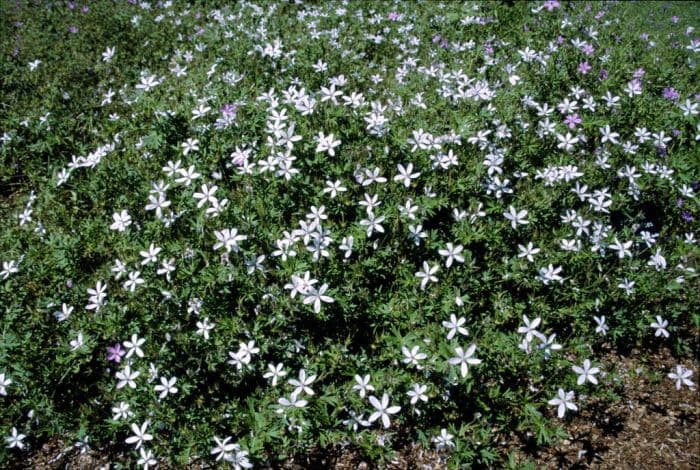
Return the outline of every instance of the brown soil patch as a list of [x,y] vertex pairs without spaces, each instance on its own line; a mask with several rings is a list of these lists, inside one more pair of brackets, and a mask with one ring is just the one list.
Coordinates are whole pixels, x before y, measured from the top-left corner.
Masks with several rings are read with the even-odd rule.
[[[679,363],[666,349],[656,353],[648,353],[643,357],[634,350],[630,356],[621,356],[611,352],[604,355],[601,360],[606,370],[618,374],[621,380],[617,392],[621,399],[614,403],[604,403],[599,400],[591,400],[580,405],[580,412],[565,427],[569,438],[548,447],[533,451],[527,445],[516,445],[511,441],[508,451],[514,451],[520,456],[536,462],[538,468],[654,469],[700,469],[700,393],[685,387],[676,391],[674,382],[666,376]],[[691,379],[697,384],[698,361],[687,360],[680,362],[695,372]]]

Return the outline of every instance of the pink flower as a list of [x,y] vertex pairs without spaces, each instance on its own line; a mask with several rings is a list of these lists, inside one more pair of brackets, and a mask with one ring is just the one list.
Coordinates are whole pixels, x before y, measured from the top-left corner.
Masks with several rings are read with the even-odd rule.
[[558,0],[546,0],[543,6],[550,12],[556,9],[560,8],[561,4]]
[[120,343],[116,343],[115,345],[107,348],[107,360],[112,361],[116,363],[120,363],[121,359],[126,353],[126,351],[122,350]]
[[576,125],[581,123],[582,121],[578,114],[574,113],[569,115],[565,118],[564,123],[571,129],[575,129]]

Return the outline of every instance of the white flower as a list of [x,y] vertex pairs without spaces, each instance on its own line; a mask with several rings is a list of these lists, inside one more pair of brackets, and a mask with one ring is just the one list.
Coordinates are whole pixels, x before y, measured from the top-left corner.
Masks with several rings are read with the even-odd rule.
[[130,365],[127,364],[123,370],[116,373],[116,378],[120,380],[117,384],[116,388],[120,389],[127,385],[134,390],[136,388],[136,384],[135,379],[140,375],[140,371],[131,371]]
[[169,379],[162,377],[160,379],[161,384],[155,386],[154,389],[156,392],[160,392],[159,399],[163,399],[169,394],[174,394],[178,392],[178,388],[174,386],[177,380],[176,376]]
[[7,396],[7,394],[6,387],[8,387],[11,383],[12,385],[12,380],[10,378],[5,376],[5,373],[0,373],[0,396]]
[[404,356],[402,360],[405,364],[409,364],[414,365],[419,369],[423,368],[418,362],[427,358],[427,354],[419,352],[419,346],[414,346],[410,351],[406,346],[402,346],[402,352]]
[[371,237],[374,231],[381,233],[385,233],[384,227],[380,224],[385,220],[384,216],[375,217],[375,213],[368,213],[368,219],[363,219],[360,221],[360,225],[367,226],[367,237]]
[[204,320],[196,322],[197,330],[196,334],[204,337],[205,341],[209,339],[209,332],[215,327],[215,323],[209,323],[209,318],[202,319]]
[[359,375],[355,375],[354,380],[355,378],[356,384],[351,388],[354,390],[358,390],[360,397],[363,398],[365,397],[367,391],[373,391],[376,389],[369,383],[370,379],[370,375],[368,374],[363,377]]
[[130,405],[125,402],[120,402],[118,405],[112,408],[112,412],[114,413],[113,420],[117,421],[121,419],[126,419],[134,415],[130,409]]
[[468,330],[462,326],[466,323],[466,319],[463,317],[457,318],[455,314],[450,314],[450,321],[443,321],[442,324],[444,327],[450,329],[447,335],[447,339],[450,340],[458,333],[462,335],[467,336],[468,334]]
[[611,131],[610,125],[607,125],[603,128],[599,128],[602,136],[601,143],[609,142],[613,144],[617,144],[619,143],[617,139],[621,134]]
[[0,277],[4,280],[8,278],[12,274],[19,272],[18,263],[14,260],[10,260],[12,261],[7,261],[3,262],[3,269],[0,273]]
[[455,246],[451,243],[447,243],[445,249],[438,250],[438,253],[442,256],[447,258],[445,262],[446,267],[449,268],[452,264],[454,260],[460,263],[464,263],[464,257],[460,254],[463,250],[463,245],[459,245]]
[[577,385],[583,385],[587,380],[594,384],[598,384],[597,378],[594,376],[601,371],[598,367],[591,367],[591,363],[589,359],[585,359],[582,367],[576,366],[572,366],[572,370],[579,375],[577,379]]
[[147,92],[161,83],[159,81],[155,75],[145,76],[141,77],[140,83],[135,86],[136,89],[141,89]]
[[542,341],[546,341],[546,337],[536,329],[541,324],[541,319],[542,318],[538,317],[531,321],[529,319],[526,315],[523,315],[523,321],[525,325],[518,328],[517,332],[526,335],[524,340],[528,343],[532,341],[533,335]]
[[575,396],[574,391],[565,392],[562,388],[558,388],[558,396],[548,401],[548,405],[556,406],[558,407],[557,414],[559,418],[563,418],[567,409],[575,411],[578,409],[576,405],[573,402]]
[[607,331],[609,328],[607,324],[606,323],[606,317],[603,315],[599,316],[601,317],[594,316],[594,319],[597,325],[596,328],[595,332],[598,333],[602,333],[600,334],[606,335]]
[[215,196],[215,194],[218,189],[218,185],[213,185],[209,186],[206,184],[202,184],[200,188],[201,192],[197,192],[193,193],[193,197],[198,200],[197,208],[200,208],[209,201],[212,204],[217,204],[218,200]]
[[198,151],[199,149],[199,140],[190,138],[188,138],[187,141],[182,143],[181,146],[183,149],[183,155],[185,155],[186,156],[189,152],[194,151]]
[[70,343],[71,351],[75,351],[80,348],[84,345],[84,338],[82,332],[79,332],[76,339],[70,341]]
[[615,236],[614,243],[610,244],[609,247],[614,250],[618,251],[618,255],[620,259],[623,259],[625,256],[632,257],[632,253],[629,249],[633,243],[632,241],[620,242]]
[[537,278],[543,282],[546,285],[553,281],[558,281],[560,284],[563,283],[563,278],[559,274],[562,270],[562,266],[557,266],[556,268],[550,263],[549,266],[545,268],[542,268],[539,270]]
[[224,229],[220,231],[215,231],[214,233],[218,241],[213,247],[214,251],[223,248],[224,248],[228,254],[232,249],[235,253],[239,251],[239,247],[238,242],[242,241],[247,240],[247,235],[238,235],[238,229],[234,228],[230,229]]
[[287,373],[284,369],[283,363],[278,363],[276,366],[270,363],[267,367],[268,367],[268,371],[262,376],[265,378],[272,378],[272,386],[276,386],[278,379],[287,375]]
[[411,180],[419,177],[421,173],[417,172],[412,174],[413,168],[413,164],[409,162],[405,168],[402,164],[398,164],[397,167],[399,174],[394,176],[393,180],[398,182],[402,182],[407,189],[410,186]]
[[105,284],[103,285],[101,281],[98,281],[96,285],[95,289],[87,289],[88,294],[90,294],[89,300],[89,304],[84,308],[87,310],[92,310],[99,311],[100,307],[104,305],[104,301],[106,297],[106,291],[107,285]]
[[115,54],[115,47],[108,47],[102,54],[102,60],[107,63],[111,62]]
[[448,361],[450,365],[460,365],[460,372],[462,377],[466,377],[468,373],[468,365],[476,365],[481,364],[482,360],[477,358],[473,357],[473,355],[476,349],[476,344],[471,344],[465,352],[462,347],[456,347],[455,352],[456,356],[449,359]]
[[624,290],[627,296],[631,295],[634,291],[633,286],[634,288],[635,282],[631,281],[626,278],[624,278],[620,284],[619,283],[617,287]]
[[138,465],[141,465],[143,470],[148,470],[150,466],[154,466],[157,465],[157,461],[154,457],[153,451],[143,448],[139,449],[140,457],[137,462]]
[[128,444],[136,444],[136,449],[139,449],[144,442],[149,441],[153,439],[152,435],[147,433],[146,431],[149,424],[148,420],[139,427],[136,423],[131,423],[131,429],[134,435],[129,437],[124,441]]
[[142,338],[139,338],[137,334],[133,334],[130,340],[124,341],[123,344],[127,350],[125,358],[130,358],[134,353],[139,357],[144,357],[144,354],[140,346],[144,344],[146,339]]
[[659,247],[655,253],[648,262],[647,265],[654,266],[657,271],[661,270],[666,268],[666,260],[661,254],[661,250]]
[[411,405],[415,405],[419,400],[424,402],[428,402],[428,397],[426,394],[427,390],[427,386],[422,384],[413,384],[412,389],[407,392],[407,394],[410,398]]
[[534,262],[533,254],[534,255],[540,252],[539,248],[533,246],[532,242],[528,242],[527,246],[519,244],[518,247],[519,251],[518,258],[522,258],[524,257],[530,262]]
[[[278,402],[282,407],[289,408],[289,407],[296,408],[301,408],[305,407],[308,403],[308,401],[303,399],[299,399],[299,395],[292,393],[289,399],[285,397],[281,397]],[[285,408],[280,408],[275,411],[278,413],[283,413]]]
[[431,439],[436,444],[436,448],[439,450],[443,449],[447,447],[455,447],[455,443],[453,441],[454,437],[452,434],[448,433],[446,429],[442,428],[439,435]]
[[423,263],[423,270],[415,273],[415,276],[421,279],[421,283],[420,284],[421,290],[424,290],[426,286],[429,281],[438,282],[438,278],[434,275],[439,269],[438,265],[429,266],[425,260]]
[[522,210],[518,211],[511,205],[508,210],[508,212],[504,212],[503,215],[505,218],[511,221],[511,225],[513,229],[517,229],[517,224],[529,224],[529,222],[526,218],[528,214],[528,210]]
[[323,193],[329,193],[331,198],[335,198],[339,192],[346,192],[347,188],[343,186],[340,180],[335,180],[334,182],[326,181],[326,188],[323,189]]
[[668,377],[676,381],[676,389],[680,391],[682,384],[692,388],[695,385],[690,379],[694,372],[690,370],[681,365],[676,365],[676,371],[668,374]]
[[382,397],[381,401],[374,396],[370,396],[369,400],[371,404],[377,411],[371,414],[368,420],[371,423],[381,418],[384,428],[390,428],[390,420],[389,415],[398,413],[402,409],[398,406],[389,406],[389,397],[385,392]]
[[162,250],[162,248],[158,247],[151,243],[148,250],[140,251],[140,255],[143,259],[140,265],[146,265],[153,262],[153,263],[157,262],[157,256]]
[[229,461],[231,458],[233,452],[239,449],[238,445],[234,443],[228,443],[233,437],[227,437],[222,440],[214,435],[213,439],[217,445],[209,452],[213,455],[216,455],[216,461],[223,459]]
[[11,435],[5,438],[6,442],[8,443],[7,448],[12,448],[16,447],[19,449],[24,449],[24,443],[22,442],[26,437],[26,435],[19,433],[14,426],[11,430]]
[[321,302],[328,303],[333,303],[334,299],[330,296],[324,295],[328,288],[328,284],[324,284],[317,290],[314,286],[309,286],[304,294],[305,296],[303,304],[307,305],[313,303],[314,305],[314,312],[319,314],[321,307]]
[[352,254],[352,252],[354,241],[354,237],[350,235],[350,236],[345,237],[341,240],[341,244],[339,246],[339,250],[343,251],[344,253],[344,257],[345,259],[349,258]]
[[144,279],[140,278],[140,271],[136,271],[128,273],[128,279],[123,286],[125,290],[129,290],[130,292],[134,292],[137,286],[145,283]]
[[289,384],[295,387],[294,391],[292,393],[293,396],[298,395],[303,392],[309,395],[314,395],[314,391],[309,387],[315,380],[317,376],[315,375],[311,375],[307,377],[305,369],[301,369],[298,375],[298,379],[292,379],[288,380]]
[[110,228],[111,230],[115,230],[121,232],[125,231],[127,227],[131,225],[132,221],[130,216],[127,210],[123,210],[118,213],[115,212],[112,217],[114,221]]
[[668,338],[670,335],[666,328],[668,327],[669,322],[657,314],[655,322],[651,323],[650,327],[654,328],[656,329],[655,333],[655,337],[663,336],[664,338]]
[[327,136],[325,136],[323,132],[319,132],[317,139],[317,145],[316,152],[321,152],[326,151],[330,156],[334,156],[335,154],[334,148],[341,144],[340,139],[336,140],[333,133],[332,133]]

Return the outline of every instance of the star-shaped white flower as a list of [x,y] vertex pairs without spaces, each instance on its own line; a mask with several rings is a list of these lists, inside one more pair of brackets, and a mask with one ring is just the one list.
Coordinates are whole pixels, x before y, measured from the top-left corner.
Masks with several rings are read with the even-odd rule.
[[426,286],[429,281],[438,282],[438,278],[434,275],[439,269],[438,265],[429,266],[429,264],[424,260],[422,271],[415,272],[415,276],[421,279],[421,283],[420,284],[421,290],[424,290]]
[[528,214],[528,211],[523,209],[523,210],[518,211],[511,205],[508,210],[508,211],[503,213],[503,216],[507,219],[511,221],[511,226],[513,229],[517,229],[518,224],[529,224],[529,222],[526,218]]
[[449,359],[449,365],[460,365],[460,372],[462,377],[466,377],[468,373],[468,365],[476,365],[481,364],[482,360],[477,358],[473,357],[473,355],[476,349],[476,344],[471,344],[465,352],[462,347],[456,347],[455,352],[456,356]]
[[558,396],[548,401],[548,404],[554,406],[558,406],[557,414],[559,418],[563,418],[567,409],[575,411],[579,408],[573,403],[574,395],[574,391],[565,392],[562,388],[558,388]]
[[147,433],[146,431],[149,424],[148,420],[139,427],[136,423],[131,423],[131,429],[134,435],[127,438],[125,441],[128,444],[136,444],[136,449],[140,448],[142,444],[153,439],[153,435]]
[[582,367],[574,365],[572,369],[575,373],[579,375],[577,379],[577,385],[583,385],[587,380],[594,384],[598,384],[598,379],[594,376],[601,371],[598,367],[591,367],[591,362],[589,359],[585,359]]
[[369,400],[372,405],[377,411],[371,414],[368,421],[371,423],[381,418],[384,428],[390,428],[390,420],[389,415],[398,413],[402,409],[398,406],[389,406],[389,396],[385,392],[382,397],[381,401],[374,396],[370,396]]

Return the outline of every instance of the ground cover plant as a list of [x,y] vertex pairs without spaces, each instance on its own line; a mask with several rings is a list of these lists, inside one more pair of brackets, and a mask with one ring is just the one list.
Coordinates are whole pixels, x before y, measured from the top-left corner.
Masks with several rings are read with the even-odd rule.
[[671,350],[675,367],[650,370],[657,382],[668,381],[677,393],[696,389],[700,293],[697,270],[700,175],[697,3],[498,2],[15,2],[2,0],[0,20],[0,264],[0,466],[19,465],[45,441],[59,435],[82,450],[110,447],[117,467],[209,465],[241,469],[278,464],[319,449],[348,448],[380,467],[408,442],[436,451],[441,461],[454,468],[529,465],[497,446],[498,435],[518,432],[543,448],[567,437],[564,426],[594,403],[616,403],[621,389],[620,372],[603,349]]

